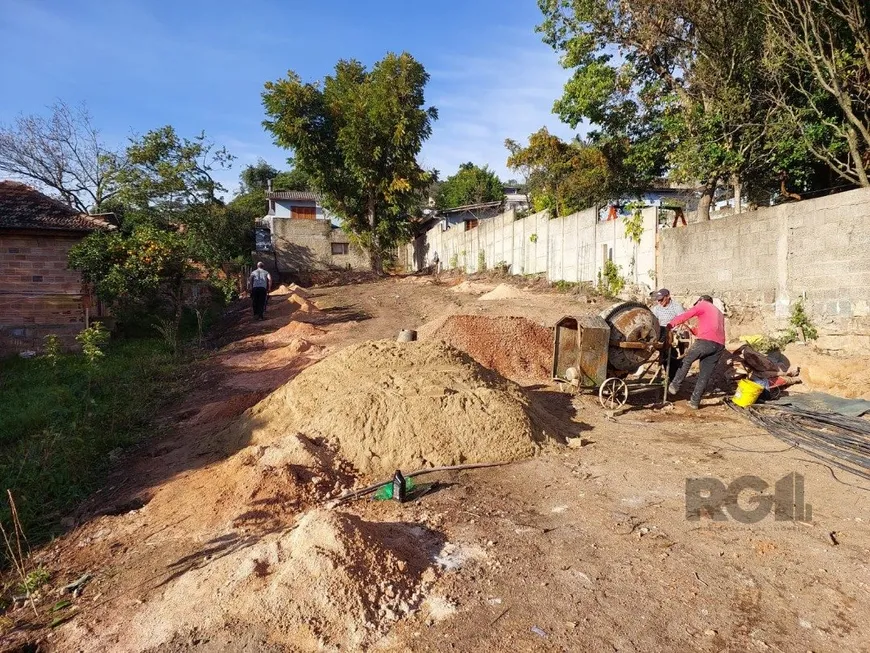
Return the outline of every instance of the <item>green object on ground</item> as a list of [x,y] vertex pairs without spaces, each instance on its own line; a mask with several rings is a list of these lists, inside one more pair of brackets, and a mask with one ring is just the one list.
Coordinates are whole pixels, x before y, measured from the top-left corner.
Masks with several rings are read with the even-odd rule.
[[[380,501],[393,499],[393,482],[391,481],[379,488],[374,495],[374,499]],[[406,478],[405,481],[406,492],[411,492],[416,486],[412,478]]]

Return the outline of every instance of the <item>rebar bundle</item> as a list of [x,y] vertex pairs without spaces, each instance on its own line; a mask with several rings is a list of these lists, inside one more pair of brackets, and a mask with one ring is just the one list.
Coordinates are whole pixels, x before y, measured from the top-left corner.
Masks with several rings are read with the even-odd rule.
[[838,468],[870,480],[870,421],[860,418],[844,416],[836,413],[823,413],[787,407],[761,405],[741,408],[729,403],[729,407],[741,414],[779,439],[816,457]]

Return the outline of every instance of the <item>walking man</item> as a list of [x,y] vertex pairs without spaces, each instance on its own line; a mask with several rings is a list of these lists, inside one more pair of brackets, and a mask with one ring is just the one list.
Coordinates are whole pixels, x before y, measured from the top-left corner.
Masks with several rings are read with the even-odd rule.
[[701,399],[725,344],[724,314],[713,304],[713,299],[708,295],[702,295],[692,308],[670,320],[667,327],[672,328],[686,322],[696,316],[699,324],[693,330],[696,339],[686,354],[679,370],[668,388],[669,395],[676,395],[694,361],[699,361],[700,369],[693,393],[688,405],[692,409],[699,409]]
[[263,321],[268,293],[271,291],[272,284],[272,280],[268,271],[264,269],[262,262],[258,262],[256,269],[253,270],[248,281],[248,289],[251,295],[253,307],[254,316]]

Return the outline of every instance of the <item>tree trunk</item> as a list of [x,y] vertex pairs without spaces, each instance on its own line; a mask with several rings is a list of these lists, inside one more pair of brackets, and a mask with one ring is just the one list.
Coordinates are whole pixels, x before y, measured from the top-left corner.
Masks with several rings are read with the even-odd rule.
[[714,196],[718,180],[718,177],[713,177],[705,184],[702,196],[700,199],[697,211],[699,221],[706,221],[710,220],[710,211]]
[[734,193],[734,214],[738,214],[742,213],[742,181],[738,175],[734,175],[732,178],[732,182]]
[[380,274],[383,270],[379,239],[376,230],[377,223],[376,216],[374,199],[372,197],[368,203],[368,221],[371,235],[370,252],[370,261],[372,271]]

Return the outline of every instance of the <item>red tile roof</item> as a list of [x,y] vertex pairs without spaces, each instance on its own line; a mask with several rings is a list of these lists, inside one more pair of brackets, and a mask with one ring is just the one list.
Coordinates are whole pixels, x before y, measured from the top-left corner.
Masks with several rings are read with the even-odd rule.
[[51,198],[25,184],[9,180],[0,182],[0,229],[32,229],[66,231],[93,231],[103,229],[115,229],[114,225],[100,217],[82,214],[59,201]]

